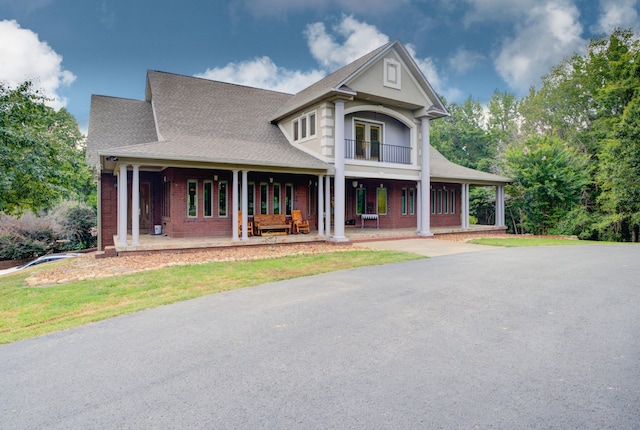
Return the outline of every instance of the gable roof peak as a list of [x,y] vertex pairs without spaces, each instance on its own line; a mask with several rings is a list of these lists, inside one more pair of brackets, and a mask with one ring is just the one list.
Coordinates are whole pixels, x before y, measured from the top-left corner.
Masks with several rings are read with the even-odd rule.
[[417,77],[429,98],[433,102],[433,106],[425,106],[431,116],[435,118],[448,115],[446,108],[430,84],[409,52],[398,38],[382,45],[330,74],[315,83],[292,96],[288,101],[276,114],[272,121],[274,123],[295,112],[333,95],[337,96],[342,95],[355,96],[356,92],[352,90],[345,92],[345,88],[350,89],[348,83],[354,78],[392,50],[396,52],[412,74]]

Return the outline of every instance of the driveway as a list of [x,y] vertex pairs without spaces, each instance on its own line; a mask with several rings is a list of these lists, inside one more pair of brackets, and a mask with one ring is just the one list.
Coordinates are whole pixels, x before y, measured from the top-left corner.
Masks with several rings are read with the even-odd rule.
[[638,429],[640,414],[640,247],[627,245],[578,246],[494,249],[320,275],[223,293],[142,312],[35,339],[0,346],[0,429],[232,428],[249,429],[381,428],[388,429],[512,429],[517,428]]

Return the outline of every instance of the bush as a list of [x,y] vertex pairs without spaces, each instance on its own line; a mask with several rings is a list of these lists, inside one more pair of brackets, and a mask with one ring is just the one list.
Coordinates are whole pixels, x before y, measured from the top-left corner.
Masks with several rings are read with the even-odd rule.
[[66,246],[67,250],[81,250],[95,247],[97,239],[95,232],[96,222],[96,214],[95,210],[84,203],[78,202],[65,202],[56,208],[52,215],[56,220],[59,227],[59,237],[64,240],[68,241]]
[[96,228],[96,210],[83,203],[75,202],[64,202],[53,211],[48,214],[37,215],[27,211],[19,218],[12,216],[0,214],[0,260],[7,260],[32,258],[51,253],[86,249],[95,247],[97,239],[95,234]]
[[0,218],[0,259],[5,260],[31,258],[57,251],[56,246],[56,229],[54,224],[50,219],[38,217],[30,212],[26,212],[20,219],[10,216],[2,215]]

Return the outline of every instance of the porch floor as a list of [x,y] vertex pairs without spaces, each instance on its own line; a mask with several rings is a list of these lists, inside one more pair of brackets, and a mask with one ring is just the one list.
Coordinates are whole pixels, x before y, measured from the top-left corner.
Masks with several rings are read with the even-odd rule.
[[[140,234],[140,245],[115,246],[115,252],[119,255],[165,251],[182,251],[212,248],[269,245],[274,244],[307,243],[327,242],[329,238],[322,236],[318,236],[317,231],[306,234],[271,236],[250,236],[247,241],[239,240],[235,241],[227,237],[172,238],[167,236],[144,234]],[[345,235],[349,243],[354,243],[372,241],[410,239],[422,238],[427,239],[437,238],[459,240],[468,237],[501,234],[506,233],[506,228],[486,225],[473,225],[466,229],[459,227],[431,227],[433,235],[427,237],[418,235],[415,228],[399,229],[384,229],[351,227],[345,228]],[[128,243],[131,244],[131,235],[128,235]],[[114,237],[115,244],[118,238]]]

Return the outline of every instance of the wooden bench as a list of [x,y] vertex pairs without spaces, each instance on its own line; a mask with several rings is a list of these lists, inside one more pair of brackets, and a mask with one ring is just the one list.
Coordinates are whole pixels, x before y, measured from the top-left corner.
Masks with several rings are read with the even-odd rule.
[[256,214],[253,216],[254,226],[256,230],[256,234],[262,236],[263,234],[284,235],[288,234],[290,231],[291,225],[287,223],[285,214]]

